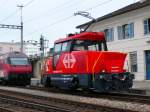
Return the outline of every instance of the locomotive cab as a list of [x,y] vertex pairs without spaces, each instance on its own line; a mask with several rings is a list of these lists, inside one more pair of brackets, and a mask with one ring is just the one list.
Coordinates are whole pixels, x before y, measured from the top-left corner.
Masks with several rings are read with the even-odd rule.
[[49,58],[46,62],[46,71],[44,75],[43,76],[43,81],[44,85],[48,85],[49,86],[51,85],[63,88],[77,89],[78,88],[94,89],[103,92],[101,91],[117,90],[128,89],[132,87],[132,83],[133,75],[128,72],[126,72],[123,68],[126,55],[125,53],[115,52],[111,52],[107,51],[107,47],[104,35],[102,32],[98,33],[94,32],[82,32],[84,33],[72,35],[69,37],[55,41],[54,48],[53,56]]
[[82,40],[78,39],[76,40],[71,40],[59,43],[56,43],[54,46],[53,61],[53,69],[56,69],[57,61],[58,61],[61,54],[66,52],[70,53],[76,51],[81,51],[79,52],[88,51],[107,51],[106,41],[105,40],[101,41],[89,40]]
[[32,69],[31,65],[28,60],[28,58],[24,53],[18,52],[10,52],[5,54],[4,54],[0,56],[0,75],[1,83],[6,84],[24,85],[26,85],[30,84],[30,80],[32,75],[31,72],[32,74]]

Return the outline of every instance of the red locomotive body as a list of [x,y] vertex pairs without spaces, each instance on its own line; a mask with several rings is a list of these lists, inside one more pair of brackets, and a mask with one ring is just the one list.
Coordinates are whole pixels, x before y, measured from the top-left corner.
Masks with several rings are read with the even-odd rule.
[[64,39],[57,40],[55,43],[53,56],[48,58],[46,61],[45,71],[43,75],[43,81],[44,85],[49,86],[51,85],[66,88],[75,89],[79,88],[94,89],[101,91],[116,90],[121,90],[128,89],[132,86],[134,75],[127,72],[123,69],[126,56],[126,54],[125,53],[115,52],[111,52],[107,51],[107,47],[104,35],[103,33],[89,32],[84,32],[80,34],[73,35]]
[[7,84],[5,83],[12,84],[17,84],[26,85],[30,84],[31,75],[32,73],[32,69],[31,64],[29,64],[28,58],[24,53],[16,52],[12,52],[8,53],[5,54],[1,55],[0,56],[0,82],[4,83]]

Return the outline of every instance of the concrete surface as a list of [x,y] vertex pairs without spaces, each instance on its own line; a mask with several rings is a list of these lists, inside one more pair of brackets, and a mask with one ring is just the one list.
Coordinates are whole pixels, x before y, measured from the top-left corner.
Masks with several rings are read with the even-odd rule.
[[146,90],[150,90],[150,81],[148,80],[144,81],[134,81],[133,85],[133,89],[137,89]]

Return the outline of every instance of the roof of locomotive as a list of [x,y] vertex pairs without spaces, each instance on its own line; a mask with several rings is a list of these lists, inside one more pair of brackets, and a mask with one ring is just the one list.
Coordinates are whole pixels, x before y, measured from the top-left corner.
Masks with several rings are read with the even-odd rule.
[[104,33],[102,32],[81,32],[83,33],[72,35],[74,36],[71,36],[61,39],[55,41],[55,45],[57,43],[59,43],[67,41],[76,39],[81,40],[91,40],[104,41],[105,39]]

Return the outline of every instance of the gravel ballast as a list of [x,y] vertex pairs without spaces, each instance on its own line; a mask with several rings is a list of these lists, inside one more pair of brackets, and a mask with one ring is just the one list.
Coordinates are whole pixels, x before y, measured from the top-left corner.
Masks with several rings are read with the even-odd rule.
[[47,92],[36,90],[23,89],[19,88],[11,87],[6,87],[0,86],[0,89],[5,90],[16,92],[18,92],[28,94],[39,96],[48,97],[50,97],[59,99],[72,101],[85,103],[97,105],[102,106],[114,108],[123,109],[140,112],[150,112],[150,105],[146,104],[129,102],[125,101],[109,100],[110,99],[98,98],[92,98],[79,96],[69,95],[64,94]]

